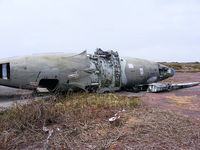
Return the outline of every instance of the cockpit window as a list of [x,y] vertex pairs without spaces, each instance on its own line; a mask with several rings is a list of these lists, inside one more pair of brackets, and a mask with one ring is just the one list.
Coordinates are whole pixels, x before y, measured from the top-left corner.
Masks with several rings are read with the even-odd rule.
[[0,79],[2,79],[6,80],[10,79],[10,63],[3,63],[5,64],[0,64]]

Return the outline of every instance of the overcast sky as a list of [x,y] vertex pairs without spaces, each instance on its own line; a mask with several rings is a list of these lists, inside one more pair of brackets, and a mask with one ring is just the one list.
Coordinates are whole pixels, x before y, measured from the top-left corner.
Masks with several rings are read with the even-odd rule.
[[26,55],[42,53],[63,52],[68,53],[78,53],[86,49],[91,53],[97,48],[101,48],[106,50],[111,49],[118,51],[121,56],[128,56],[147,59],[155,61],[200,61],[200,0],[0,0],[0,58]]

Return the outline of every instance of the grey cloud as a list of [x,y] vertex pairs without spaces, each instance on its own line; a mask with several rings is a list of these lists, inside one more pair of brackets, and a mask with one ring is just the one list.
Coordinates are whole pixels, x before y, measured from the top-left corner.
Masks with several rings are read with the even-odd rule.
[[71,1],[57,0],[9,0],[0,0],[0,49],[1,53],[0,58],[50,52],[74,52],[78,53],[86,49],[91,53],[96,47],[101,47],[105,49],[111,49],[118,50],[121,55],[126,56],[138,57],[158,61],[200,61],[200,32],[199,28],[200,24],[200,2],[196,0],[187,1],[185,0],[139,0],[103,0],[99,1],[93,0],[75,0]]

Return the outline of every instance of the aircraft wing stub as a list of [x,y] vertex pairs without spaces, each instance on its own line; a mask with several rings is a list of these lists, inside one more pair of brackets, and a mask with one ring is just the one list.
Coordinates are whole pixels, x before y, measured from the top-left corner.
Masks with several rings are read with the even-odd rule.
[[200,83],[198,82],[192,82],[190,83],[180,83],[176,84],[164,83],[155,83],[149,84],[147,91],[147,92],[154,93],[169,91],[175,90],[179,89],[192,87],[194,86],[198,86]]

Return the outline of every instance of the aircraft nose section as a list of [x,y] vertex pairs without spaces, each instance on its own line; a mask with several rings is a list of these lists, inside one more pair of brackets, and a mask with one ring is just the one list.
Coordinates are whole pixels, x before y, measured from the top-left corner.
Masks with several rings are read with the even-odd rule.
[[159,64],[159,68],[160,80],[163,80],[168,78],[174,76],[175,72],[174,69],[161,64]]
[[176,71],[172,68],[169,68],[168,71],[167,71],[170,77],[174,76],[175,72]]
[[176,71],[172,68],[168,68],[167,72],[169,76],[170,77],[174,76],[175,72]]

